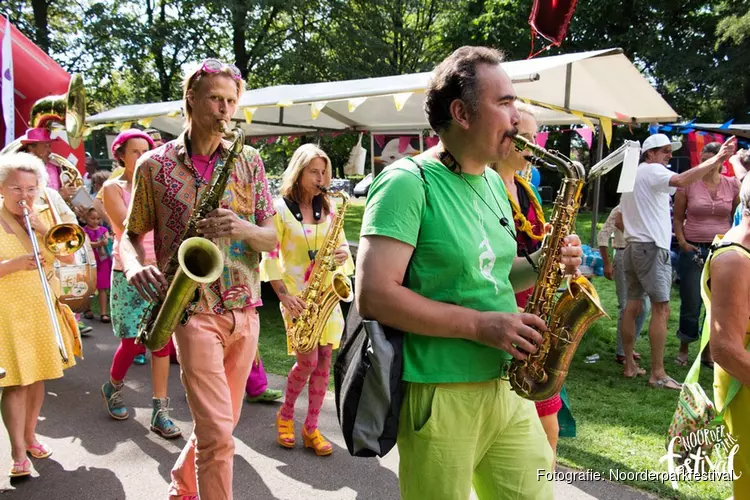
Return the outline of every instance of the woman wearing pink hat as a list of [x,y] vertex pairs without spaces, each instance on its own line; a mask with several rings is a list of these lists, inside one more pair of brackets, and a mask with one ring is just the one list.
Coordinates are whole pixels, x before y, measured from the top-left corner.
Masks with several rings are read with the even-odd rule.
[[[110,306],[114,334],[122,339],[114,356],[109,379],[102,387],[101,392],[106,404],[107,411],[113,419],[122,420],[128,418],[128,412],[121,395],[126,374],[142,347],[135,344],[138,323],[147,303],[134,288],[127,284],[119,256],[119,246],[123,233],[131,195],[133,176],[137,160],[154,146],[153,140],[144,132],[132,128],[119,134],[112,144],[112,154],[116,161],[124,170],[122,174],[105,182],[102,191],[104,209],[111,223],[115,236],[113,251],[114,262],[111,281]],[[152,405],[151,430],[166,438],[175,438],[181,435],[181,430],[169,419],[167,389],[170,361],[169,357],[171,342],[160,351],[152,352]],[[146,236],[145,244],[146,254],[142,256],[143,264],[155,263],[155,256],[153,242],[153,231]]]

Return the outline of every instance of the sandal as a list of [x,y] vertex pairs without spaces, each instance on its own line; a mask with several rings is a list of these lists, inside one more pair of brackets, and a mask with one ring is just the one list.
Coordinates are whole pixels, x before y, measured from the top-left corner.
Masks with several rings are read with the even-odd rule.
[[689,364],[689,360],[688,356],[684,357],[678,355],[675,359],[675,364],[679,366],[688,366]]
[[86,319],[90,319],[88,320],[94,319],[94,316],[92,311],[90,310],[88,310],[84,312],[83,317]]
[[625,375],[623,372],[623,376],[628,379],[633,379],[639,376],[643,376],[647,373],[645,369],[638,367],[634,375]]
[[100,316],[100,321],[104,323],[110,323],[111,321],[110,315],[104,314]]
[[285,448],[292,448],[295,446],[296,440],[294,432],[294,421],[284,419],[281,415],[280,409],[276,417],[277,440],[278,444]]
[[681,390],[682,384],[679,383],[672,378],[668,376],[654,382],[649,382],[648,384],[651,388],[666,389],[677,390]]
[[[616,363],[620,364],[624,364],[625,356],[623,355],[616,355]],[[637,352],[633,352],[633,359],[638,362],[641,358],[641,354]]]
[[37,459],[41,459],[48,458],[52,453],[51,449],[47,445],[43,443],[38,443],[28,446],[27,446],[26,450],[33,458]]
[[31,462],[27,457],[23,461],[19,462],[14,461],[11,469],[8,475],[12,478],[22,477],[31,475]]
[[333,450],[331,443],[325,440],[317,427],[309,436],[305,427],[303,425],[303,440],[305,448],[312,448],[317,456],[327,456],[332,454]]

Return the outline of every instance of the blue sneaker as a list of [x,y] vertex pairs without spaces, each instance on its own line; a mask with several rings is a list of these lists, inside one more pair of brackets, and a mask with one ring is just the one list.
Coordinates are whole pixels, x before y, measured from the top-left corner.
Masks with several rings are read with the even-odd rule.
[[135,356],[134,360],[134,364],[141,365],[143,365],[147,363],[145,354],[139,354]]
[[168,412],[169,398],[159,399],[161,398],[152,398],[152,403],[153,407],[151,421],[151,430],[159,434],[166,439],[171,439],[179,437],[182,433],[178,426],[176,426],[170,418]]
[[111,417],[117,420],[123,420],[128,418],[128,411],[123,401],[121,391],[124,385],[115,386],[109,381],[102,386],[101,391],[103,397],[107,408],[107,411]]

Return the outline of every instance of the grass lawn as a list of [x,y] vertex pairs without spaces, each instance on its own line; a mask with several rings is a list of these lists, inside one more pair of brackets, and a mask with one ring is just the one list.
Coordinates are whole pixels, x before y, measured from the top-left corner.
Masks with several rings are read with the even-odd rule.
[[[649,389],[646,376],[630,381],[622,377],[622,366],[614,362],[615,339],[618,310],[614,283],[597,276],[593,281],[599,293],[603,306],[611,318],[602,318],[586,333],[576,354],[566,383],[573,412],[577,422],[577,438],[561,438],[558,447],[558,461],[565,466],[598,471],[608,478],[610,469],[639,472],[649,470],[660,472],[667,471],[666,464],[658,461],[665,453],[666,433],[677,403],[678,391]],[[261,312],[261,352],[266,369],[272,373],[286,375],[293,364],[294,359],[286,355],[286,340],[277,302],[270,288],[264,288],[264,306]],[[633,486],[655,493],[664,498],[691,499],[724,499],[732,495],[730,483],[713,482],[697,483],[693,482],[679,483],[679,490],[673,490],[670,485],[653,482],[628,482]],[[679,291],[674,287],[671,301],[672,311],[665,357],[667,372],[680,382],[686,376],[688,368],[675,366],[674,361],[679,344],[675,336],[679,314]],[[349,240],[357,240],[364,206],[356,200],[347,212],[345,231]],[[585,244],[589,242],[591,224],[591,213],[581,213],[576,228]],[[644,356],[640,365],[648,370],[650,355],[648,339],[644,334],[636,345],[636,350]],[[701,375],[701,384],[711,397],[712,371],[703,369]],[[593,364],[584,364],[584,357],[595,353],[600,354],[600,360]],[[691,360],[696,356],[697,346],[695,342],[691,347]],[[600,225],[607,216],[600,213]]]

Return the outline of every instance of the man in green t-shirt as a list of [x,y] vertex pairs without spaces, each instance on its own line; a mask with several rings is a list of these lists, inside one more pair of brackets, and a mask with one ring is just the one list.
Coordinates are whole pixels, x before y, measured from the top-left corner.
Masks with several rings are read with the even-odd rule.
[[[534,286],[538,253],[527,259],[516,258],[516,240],[511,208],[500,176],[485,165],[505,159],[512,149],[519,116],[514,104],[516,96],[510,79],[501,67],[502,54],[485,47],[461,47],[437,67],[425,96],[425,110],[431,126],[442,139],[439,145],[413,159],[403,159],[386,168],[371,185],[363,220],[355,283],[358,309],[363,316],[407,332],[403,351],[406,388],[399,425],[400,487],[402,499],[469,499],[472,483],[480,499],[516,498],[551,499],[554,485],[544,475],[552,468],[552,453],[532,402],[518,397],[503,378],[512,357],[522,359],[541,344],[545,323],[536,316],[517,312],[514,292]],[[574,234],[564,239],[563,261],[569,273],[577,273],[581,255],[580,240]]]

